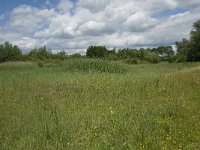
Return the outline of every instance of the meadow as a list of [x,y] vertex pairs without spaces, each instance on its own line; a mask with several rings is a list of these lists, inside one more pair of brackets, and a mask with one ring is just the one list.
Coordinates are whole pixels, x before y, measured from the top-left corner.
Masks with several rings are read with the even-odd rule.
[[187,149],[196,150],[200,149],[200,63],[170,63],[128,65],[121,62],[87,59],[71,59],[69,60],[54,62],[9,62],[0,64],[0,150],[46,150],[84,149],[91,150],[100,149],[105,150],[109,149],[154,150],[175,150]]

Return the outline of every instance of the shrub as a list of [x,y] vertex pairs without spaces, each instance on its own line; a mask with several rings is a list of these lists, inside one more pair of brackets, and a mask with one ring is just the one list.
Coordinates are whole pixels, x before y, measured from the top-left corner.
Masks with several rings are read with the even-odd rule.
[[108,61],[104,60],[96,59],[70,59],[66,61],[65,70],[68,71],[88,72],[92,72],[109,73],[123,73],[128,71],[127,65],[117,62]]
[[118,60],[119,59],[116,54],[112,53],[109,53],[106,57],[105,59],[108,60]]
[[44,63],[42,61],[38,61],[37,64],[38,67],[42,68],[44,65]]
[[61,51],[56,54],[52,54],[51,58],[52,56],[52,59],[59,59],[63,61],[64,60],[68,57],[65,51]]
[[138,64],[138,59],[134,58],[128,58],[130,59],[126,59],[125,62],[125,63],[130,64]]
[[71,55],[68,57],[73,58],[82,58],[81,54],[77,53]]
[[37,49],[33,49],[29,54],[29,56],[35,59],[43,60],[48,59],[52,57],[52,55],[51,51],[50,51],[44,46],[45,47],[41,47]]
[[108,51],[105,46],[90,46],[87,50],[86,55],[87,57],[92,58],[103,58],[107,55]]
[[168,58],[168,62],[171,63],[175,62],[176,60],[176,56],[172,56]]
[[154,63],[158,63],[161,62],[161,58],[159,56],[155,55],[149,55],[146,59],[148,62],[156,64]]
[[178,63],[182,62],[186,62],[187,60],[187,55],[179,54],[181,55],[177,55],[176,63],[177,62]]
[[18,47],[19,46],[14,45],[14,46],[8,42],[3,43],[5,44],[0,45],[0,62],[11,61],[20,60],[22,56],[22,52],[21,51]]

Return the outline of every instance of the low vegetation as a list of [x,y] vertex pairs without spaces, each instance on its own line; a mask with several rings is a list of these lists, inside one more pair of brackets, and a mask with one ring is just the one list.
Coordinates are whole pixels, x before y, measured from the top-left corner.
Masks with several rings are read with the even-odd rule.
[[[100,60],[83,60],[79,61],[76,59],[70,62],[66,61],[61,62],[43,62],[43,67],[40,67],[35,63],[20,62],[16,63],[9,62],[0,64],[0,107],[1,111],[0,116],[0,149],[92,149],[162,149],[200,149],[200,105],[199,101],[200,93],[200,63],[187,63],[169,64],[165,63],[155,64],[141,64],[135,65],[117,64],[108,61]],[[96,64],[104,65],[108,68],[102,70],[102,66]],[[50,63],[56,66],[49,65]],[[122,72],[117,70],[124,70]]]

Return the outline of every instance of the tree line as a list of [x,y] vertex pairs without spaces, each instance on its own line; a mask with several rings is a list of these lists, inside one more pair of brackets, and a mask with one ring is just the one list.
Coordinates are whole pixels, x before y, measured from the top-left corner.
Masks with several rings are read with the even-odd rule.
[[19,47],[15,45],[10,44],[9,42],[5,42],[5,43],[0,45],[0,62],[11,61],[13,61],[38,60],[57,59],[64,60],[68,58],[93,58],[109,60],[123,60],[127,62],[128,63],[132,63],[136,64],[139,61],[145,61],[153,63],[157,63],[161,61],[171,61],[171,59],[173,59],[175,53],[174,52],[171,46],[163,46],[156,48],[151,48],[153,49],[148,48],[146,49],[142,48],[138,50],[136,49],[131,49],[127,48],[123,49],[119,49],[118,52],[114,47],[111,51],[104,46],[91,46],[87,48],[86,55],[84,55],[84,56],[77,53],[71,55],[67,55],[65,51],[62,51],[58,53],[54,54],[45,46],[31,50],[28,54],[23,54]]
[[190,34],[190,39],[182,39],[182,41],[175,42],[177,50],[176,54],[171,46],[162,46],[155,48],[146,48],[134,49],[126,48],[117,50],[114,48],[110,50],[103,46],[91,46],[87,48],[86,55],[82,56],[82,55],[77,53],[71,55],[67,55],[65,51],[62,51],[58,53],[54,54],[45,46],[31,50],[28,54],[23,54],[21,50],[17,45],[13,45],[8,42],[3,43],[5,44],[0,44],[0,62],[10,61],[31,60],[36,60],[57,59],[64,60],[68,58],[95,58],[109,60],[121,60],[127,63],[131,64],[135,64],[139,62],[144,62],[157,63],[162,61],[175,62],[198,61],[200,61],[200,19],[193,24],[193,28]]
[[149,48],[143,49],[145,48],[135,49],[126,48],[124,49],[119,49],[117,52],[115,48],[111,50],[106,49],[106,47],[104,46],[90,46],[87,50],[86,55],[87,57],[92,58],[100,58],[108,60],[123,60],[127,62],[128,63],[135,63],[135,64],[139,61],[144,61],[152,63],[157,63],[161,61],[167,61],[171,62],[172,61],[174,56],[175,56],[175,52],[173,50],[172,46],[161,46],[157,48]]

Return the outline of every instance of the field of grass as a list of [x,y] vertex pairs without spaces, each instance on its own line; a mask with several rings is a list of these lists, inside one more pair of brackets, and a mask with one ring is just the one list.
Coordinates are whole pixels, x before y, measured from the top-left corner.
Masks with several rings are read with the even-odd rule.
[[69,60],[64,62],[44,64],[30,63],[24,62],[0,64],[0,149],[3,150],[33,150],[78,149],[76,150],[85,149],[91,150],[100,149],[126,149],[137,150],[141,149],[150,150],[173,150],[177,149],[196,150],[200,149],[200,63],[190,63],[168,64],[169,63],[131,65],[115,62],[109,62],[101,60]]

